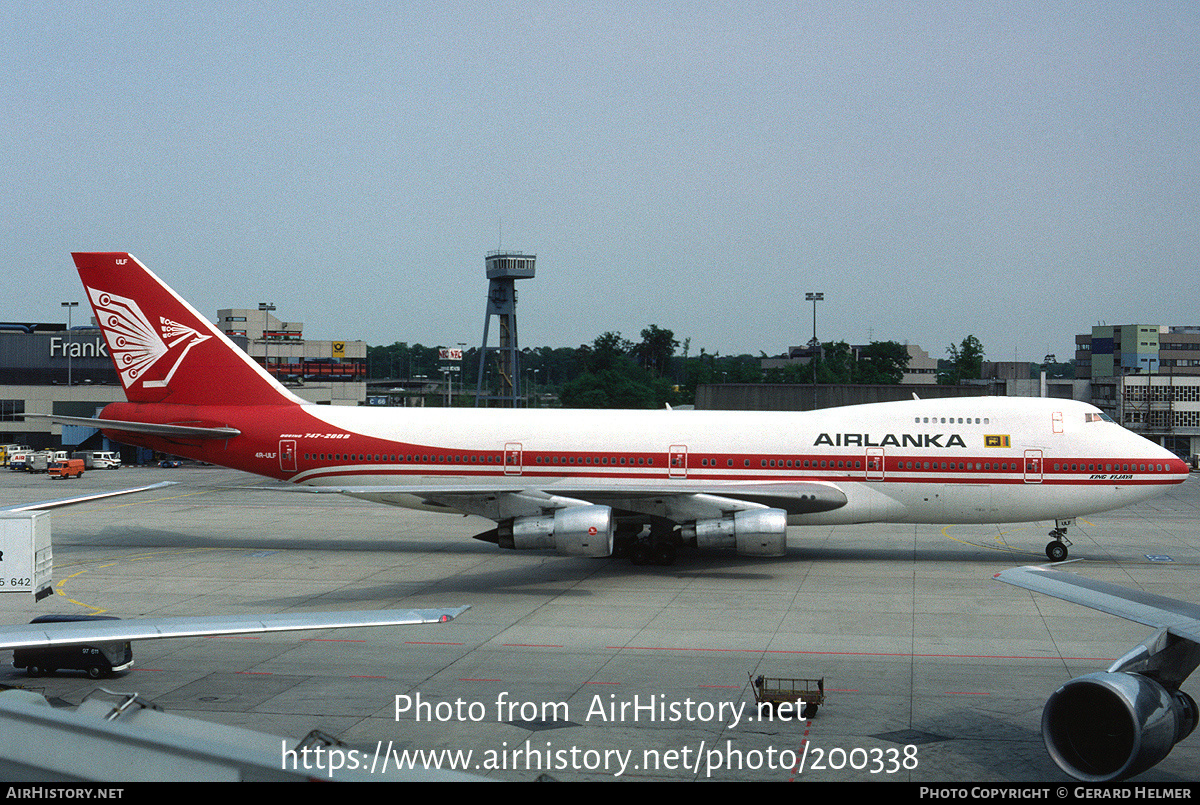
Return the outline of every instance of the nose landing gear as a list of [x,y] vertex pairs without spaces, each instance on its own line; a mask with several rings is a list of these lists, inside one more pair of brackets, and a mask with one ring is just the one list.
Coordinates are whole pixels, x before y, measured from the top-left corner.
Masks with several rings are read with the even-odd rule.
[[1049,560],[1053,562],[1060,562],[1066,560],[1068,553],[1068,548],[1072,543],[1067,537],[1067,528],[1075,523],[1074,518],[1056,520],[1056,528],[1048,533],[1053,538],[1051,542],[1047,544],[1045,551]]

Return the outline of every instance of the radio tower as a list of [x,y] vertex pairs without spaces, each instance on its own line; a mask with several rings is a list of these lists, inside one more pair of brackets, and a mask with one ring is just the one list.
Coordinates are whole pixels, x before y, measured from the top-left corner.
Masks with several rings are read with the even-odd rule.
[[[476,400],[476,407],[495,401],[500,407],[517,407],[521,398],[519,354],[517,330],[515,280],[534,278],[536,256],[500,250],[488,253],[485,257],[486,274],[489,280],[489,289],[479,366]],[[495,393],[484,393],[485,370],[493,353],[496,359],[498,387]],[[488,346],[489,328],[492,315],[499,319],[499,346],[493,347]]]

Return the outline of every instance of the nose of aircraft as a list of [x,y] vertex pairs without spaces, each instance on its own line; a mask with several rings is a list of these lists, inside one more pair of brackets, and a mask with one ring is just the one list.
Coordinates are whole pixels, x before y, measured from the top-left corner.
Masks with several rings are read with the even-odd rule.
[[1154,469],[1161,463],[1163,467],[1162,471],[1165,477],[1165,482],[1173,484],[1182,482],[1187,476],[1189,472],[1189,465],[1173,453],[1165,448],[1139,435],[1133,434],[1138,441],[1136,455],[1139,460],[1143,459],[1148,462],[1154,462]]

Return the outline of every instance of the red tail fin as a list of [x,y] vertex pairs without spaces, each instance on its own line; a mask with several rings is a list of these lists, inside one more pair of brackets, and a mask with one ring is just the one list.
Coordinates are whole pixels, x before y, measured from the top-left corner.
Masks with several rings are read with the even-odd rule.
[[287,390],[132,255],[117,253],[76,253],[72,255],[127,396],[130,402],[158,402],[192,405],[273,405],[304,402]]

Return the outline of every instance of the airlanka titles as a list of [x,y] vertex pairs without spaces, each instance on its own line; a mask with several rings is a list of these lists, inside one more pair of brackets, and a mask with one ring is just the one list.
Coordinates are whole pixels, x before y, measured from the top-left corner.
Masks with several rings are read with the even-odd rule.
[[959,434],[885,434],[881,436],[863,433],[842,433],[834,434],[820,433],[814,442],[814,446],[847,447],[889,447],[939,448],[968,447]]

